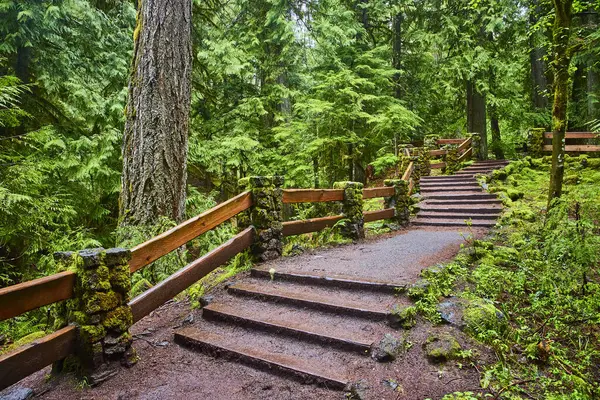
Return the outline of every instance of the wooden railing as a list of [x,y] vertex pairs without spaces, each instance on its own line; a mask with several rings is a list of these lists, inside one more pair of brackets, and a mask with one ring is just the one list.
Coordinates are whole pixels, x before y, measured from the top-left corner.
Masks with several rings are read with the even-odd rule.
[[[128,304],[131,308],[135,323],[209,273],[252,245],[254,238],[253,227],[249,227],[230,240],[189,264],[163,281],[131,300]],[[244,192],[233,198],[131,249],[130,272],[135,272],[251,207],[253,203],[250,192]],[[7,387],[34,372],[73,353],[77,336],[76,326],[68,326],[0,357],[0,390]],[[29,311],[73,297],[76,273],[71,270],[0,289],[0,321],[17,316]],[[288,189],[283,191],[283,203],[291,203],[344,201],[344,191],[340,189]],[[318,231],[334,225],[344,217],[339,215],[298,221],[283,222],[283,236],[289,236]],[[377,187],[363,189],[363,199],[394,196],[394,187]],[[389,208],[381,210],[364,212],[364,222],[393,218],[395,209]],[[402,178],[410,183],[408,189],[412,192],[414,165],[411,161]]]
[[[459,156],[458,161],[462,162],[466,161],[470,159],[473,153],[472,146],[472,138],[459,138],[455,139],[439,139],[435,142],[438,146],[453,145],[459,145],[456,150],[457,150]],[[441,156],[445,159],[446,155],[448,154],[449,150],[445,149],[434,149],[429,151],[429,157],[437,157]],[[446,161],[440,161],[442,162],[431,163],[431,169],[440,169],[446,167]]]
[[[596,139],[600,139],[600,133],[586,132],[565,132],[565,151],[574,153],[581,152],[600,152],[600,145],[588,144],[568,144],[567,141],[582,139],[586,139],[591,140]],[[553,132],[545,132],[544,135],[545,142],[542,149],[545,152],[552,152],[552,145],[547,143],[553,139]]]

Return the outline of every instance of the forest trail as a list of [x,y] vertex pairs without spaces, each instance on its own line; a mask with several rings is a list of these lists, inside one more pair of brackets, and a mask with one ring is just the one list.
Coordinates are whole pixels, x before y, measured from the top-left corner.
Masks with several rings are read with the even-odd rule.
[[[505,163],[478,163],[451,177],[423,179],[424,202],[416,222],[424,224],[428,221],[457,224],[470,216],[487,215],[481,225],[415,227],[392,234],[330,249],[322,249],[261,264],[214,289],[204,299],[205,306],[200,310],[190,310],[187,302],[169,302],[136,324],[132,330],[141,360],[137,366],[127,370],[98,387],[77,392],[69,384],[57,383],[43,396],[48,399],[103,398],[165,399],[170,398],[251,399],[341,399],[351,390],[355,399],[410,399],[441,398],[445,393],[480,390],[478,366],[491,360],[490,351],[472,340],[455,324],[435,325],[420,317],[402,313],[414,304],[409,290],[426,284],[420,277],[421,271],[454,259],[467,235],[483,238],[500,209],[499,203],[490,204],[491,196],[474,187],[472,174],[489,171]],[[456,360],[446,361],[432,357],[431,343],[433,337],[435,345],[474,349],[478,355],[474,367],[466,367]],[[424,217],[423,213],[439,212],[441,218]],[[438,204],[440,196],[448,197],[449,204]],[[461,219],[450,220],[449,213],[461,215]],[[465,189],[470,197],[462,198]]]

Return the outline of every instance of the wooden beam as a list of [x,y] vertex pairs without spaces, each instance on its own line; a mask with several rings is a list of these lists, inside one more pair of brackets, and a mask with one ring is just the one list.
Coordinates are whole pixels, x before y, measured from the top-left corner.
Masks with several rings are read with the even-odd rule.
[[155,237],[137,246],[132,249],[132,257],[129,264],[132,273],[140,269],[181,246],[200,235],[210,230],[243,211],[249,208],[253,204],[250,192],[244,192],[233,198],[203,213],[184,222],[162,234]]
[[324,229],[330,227],[334,226],[337,222],[343,218],[343,216],[340,215],[336,216],[332,216],[305,220],[284,222],[283,225],[283,236],[290,236],[307,233],[319,231]]
[[429,153],[430,156],[433,157],[438,156],[445,155],[449,152],[446,150],[430,150]]
[[414,170],[414,162],[410,162],[406,170],[401,179],[407,181],[409,181],[410,177],[411,177]]
[[283,203],[293,203],[316,202],[343,201],[344,197],[344,190],[340,189],[288,189],[283,191]]
[[249,227],[225,243],[199,258],[150,289],[135,298],[128,303],[132,310],[134,322],[138,321],[148,314],[192,285],[218,267],[224,264],[236,255],[250,247],[253,242],[254,234],[254,227]]
[[458,161],[459,163],[470,159],[472,155],[472,148],[468,148],[458,159]]
[[51,364],[56,361],[63,359],[74,352],[77,334],[77,330],[75,326],[68,326],[51,334],[20,347],[9,353],[0,356],[0,390],[8,387],[35,372]]
[[394,193],[394,188],[392,187],[377,187],[375,188],[369,188],[363,189],[363,199],[367,199],[381,197],[389,197],[393,195]]
[[[568,152],[600,152],[600,145],[566,145],[565,147],[565,151]],[[543,151],[548,152],[552,152],[552,146],[550,145],[546,145],[543,147]]]
[[373,211],[368,211],[363,213],[364,218],[364,222],[370,222],[385,219],[390,219],[394,217],[395,213],[395,209],[393,208],[390,208],[381,210]]
[[414,185],[414,180],[412,177],[409,181],[408,190],[408,194],[410,197],[413,193]]
[[71,271],[67,271],[15,285],[0,289],[0,321],[17,316],[25,312],[72,297],[75,283],[75,272]]
[[[565,137],[565,139],[591,139],[600,138],[600,133],[586,132],[566,132]],[[547,132],[543,134],[546,139],[552,139],[553,137],[553,132]]]
[[441,162],[437,163],[432,163],[430,164],[430,168],[435,169],[440,169],[445,167],[446,165],[446,163],[444,162]]
[[461,144],[466,139],[462,138],[459,138],[455,139],[438,139],[436,143],[439,145],[456,144]]

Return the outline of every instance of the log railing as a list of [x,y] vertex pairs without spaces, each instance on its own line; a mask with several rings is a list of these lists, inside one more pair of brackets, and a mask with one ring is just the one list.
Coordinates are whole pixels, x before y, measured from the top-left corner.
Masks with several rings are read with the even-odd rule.
[[[211,272],[251,246],[254,240],[253,227],[249,227],[227,242],[189,264],[160,283],[128,302],[136,322]],[[130,273],[134,273],[167,254],[251,207],[253,203],[250,192],[245,192],[143,243],[132,248],[129,264]],[[78,334],[75,325],[70,325],[0,357],[0,391],[34,372],[73,353]],[[60,273],[0,289],[0,321],[17,316],[29,311],[74,297],[76,272],[68,270]],[[344,200],[344,190],[335,189],[288,189],[283,191],[283,203],[327,202]],[[318,231],[333,226],[344,217],[338,215],[299,221],[283,222],[283,236],[289,236]],[[363,199],[394,196],[395,187],[377,187],[363,189]],[[393,208],[364,212],[364,222],[393,218],[396,212]],[[410,162],[402,178],[409,182],[409,191],[413,188],[414,163]]]
[[[575,140],[585,139],[589,140],[600,139],[600,133],[588,132],[565,132],[565,151],[569,153],[577,153],[600,152],[600,144],[568,144],[568,142]],[[552,152],[552,145],[547,143],[553,139],[553,132],[545,132],[543,136],[544,142],[542,149],[543,152]]]

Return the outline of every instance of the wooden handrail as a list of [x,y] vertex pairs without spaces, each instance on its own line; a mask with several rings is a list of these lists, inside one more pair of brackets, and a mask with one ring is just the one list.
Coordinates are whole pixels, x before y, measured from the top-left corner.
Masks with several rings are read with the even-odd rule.
[[437,163],[431,163],[430,166],[431,169],[438,169],[443,168],[447,165],[446,164],[445,162],[439,162]]
[[466,159],[471,157],[473,148],[468,148],[458,159],[458,161],[459,163],[465,161]]
[[[600,152],[600,145],[565,145],[565,151],[568,152]],[[552,152],[552,145],[544,145],[543,147],[543,151],[546,152]]]
[[448,152],[448,150],[438,149],[440,150],[431,150],[429,151],[429,155],[433,157],[438,156],[446,155]]
[[77,328],[74,326],[68,326],[51,334],[20,347],[11,352],[0,356],[0,390],[12,385],[22,379],[56,361],[63,359],[74,352],[75,348]]
[[406,170],[401,179],[407,181],[409,180],[414,170],[414,162],[410,162]]
[[439,145],[456,144],[460,144],[465,140],[461,138],[456,138],[458,139],[438,139],[436,143]]
[[374,188],[367,188],[363,189],[363,199],[368,199],[380,197],[389,197],[394,195],[394,188],[392,187],[378,187]]
[[71,271],[62,272],[0,289],[0,321],[17,316],[25,312],[63,300],[71,298],[73,294],[73,290],[75,282],[75,272]]
[[138,321],[163,304],[167,301],[171,299],[209,273],[252,245],[254,233],[254,227],[249,227],[225,243],[214,249],[205,255],[199,258],[150,289],[131,300],[128,304],[131,308],[133,316],[134,323]]
[[287,189],[283,191],[283,203],[293,203],[316,202],[343,201],[344,197],[344,190],[340,189]]
[[364,222],[370,222],[385,219],[390,219],[394,217],[395,213],[395,209],[393,208],[389,208],[387,209],[372,211],[367,211],[363,213]]
[[344,218],[341,214],[336,216],[331,216],[304,220],[283,222],[283,236],[290,236],[319,231],[329,227],[333,226],[340,220]]
[[467,148],[471,147],[472,142],[472,138],[468,138],[461,143],[457,149],[457,150],[459,154],[466,150]]
[[180,224],[173,228],[137,246],[132,249],[132,257],[129,264],[132,273],[140,269],[161,257],[176,249],[200,235],[212,229],[243,211],[251,207],[252,203],[251,193],[247,192],[243,192],[229,200],[216,206],[209,210]]
[[[593,139],[600,138],[600,133],[588,132],[566,132],[565,135],[565,139]],[[545,132],[544,134],[544,138],[547,139],[552,139],[553,137],[553,132]]]

